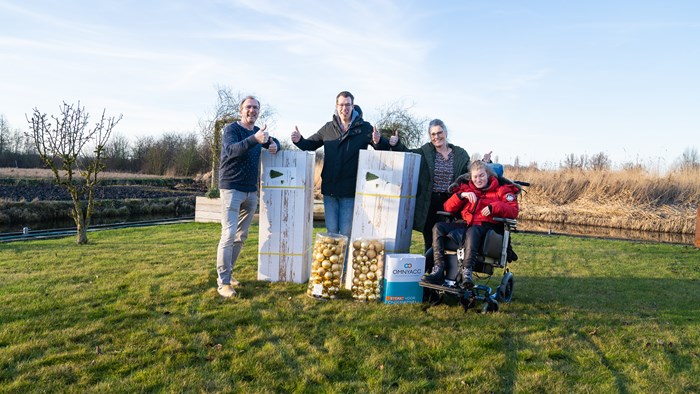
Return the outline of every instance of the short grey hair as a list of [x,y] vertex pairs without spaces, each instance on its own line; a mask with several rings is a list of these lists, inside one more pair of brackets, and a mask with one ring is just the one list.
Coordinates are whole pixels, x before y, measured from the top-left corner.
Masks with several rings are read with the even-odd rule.
[[246,101],[250,99],[251,100],[255,100],[257,103],[259,108],[261,106],[260,102],[255,96],[249,95],[244,98],[241,101],[239,105],[239,111],[243,110],[243,106]]

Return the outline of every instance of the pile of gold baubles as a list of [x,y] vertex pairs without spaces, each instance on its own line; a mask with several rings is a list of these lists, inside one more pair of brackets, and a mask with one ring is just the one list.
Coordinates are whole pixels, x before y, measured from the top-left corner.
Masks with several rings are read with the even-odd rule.
[[381,286],[383,278],[384,266],[384,246],[382,242],[378,240],[370,240],[358,239],[353,242],[352,247],[352,255],[351,259],[353,270],[353,280],[351,289],[353,298],[359,301],[377,301],[381,299]]
[[341,281],[347,244],[347,237],[339,234],[325,233],[319,233],[316,237],[312,254],[313,261],[307,294],[312,297],[327,299],[335,299],[337,293],[341,287]]

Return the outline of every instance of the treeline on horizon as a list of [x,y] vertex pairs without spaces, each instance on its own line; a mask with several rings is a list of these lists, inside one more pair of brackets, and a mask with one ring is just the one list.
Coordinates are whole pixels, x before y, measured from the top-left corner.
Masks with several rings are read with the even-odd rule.
[[[194,132],[168,132],[157,137],[151,136],[139,137],[133,142],[121,134],[114,134],[108,142],[105,154],[105,171],[138,173],[152,175],[188,177],[211,172],[212,154],[211,141]],[[4,117],[0,113],[0,167],[29,168],[44,168],[29,136],[17,129],[11,129]],[[591,155],[577,155],[573,153],[565,154],[557,169],[589,171],[609,171],[614,169],[613,162],[604,152]],[[700,155],[696,148],[687,148],[671,167],[668,176],[681,172],[692,171],[700,168]],[[651,173],[658,172],[648,168],[643,163],[627,162],[616,166],[622,171],[638,172],[643,171]],[[540,169],[537,162],[522,165],[517,157],[510,168],[523,168]],[[293,145],[283,142],[285,149],[296,149]]]

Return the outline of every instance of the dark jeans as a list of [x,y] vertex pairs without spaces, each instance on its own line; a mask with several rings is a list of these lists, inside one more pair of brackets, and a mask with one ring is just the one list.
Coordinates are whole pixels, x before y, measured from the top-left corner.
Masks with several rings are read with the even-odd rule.
[[444,210],[444,204],[451,194],[447,193],[443,193],[433,192],[431,195],[431,199],[425,224],[422,231],[424,242],[424,252],[426,252],[433,246],[433,226],[441,219],[437,217],[437,212]]

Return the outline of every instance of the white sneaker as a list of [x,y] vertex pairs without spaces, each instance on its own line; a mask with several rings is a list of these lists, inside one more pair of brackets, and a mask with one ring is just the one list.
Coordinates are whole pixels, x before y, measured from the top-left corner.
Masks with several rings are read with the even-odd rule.
[[231,277],[230,282],[230,283],[232,287],[236,287],[240,286],[240,282],[235,279],[236,278]]
[[225,298],[229,298],[233,297],[237,294],[235,290],[233,289],[231,285],[222,285],[220,286],[219,286],[217,291],[221,296]]

